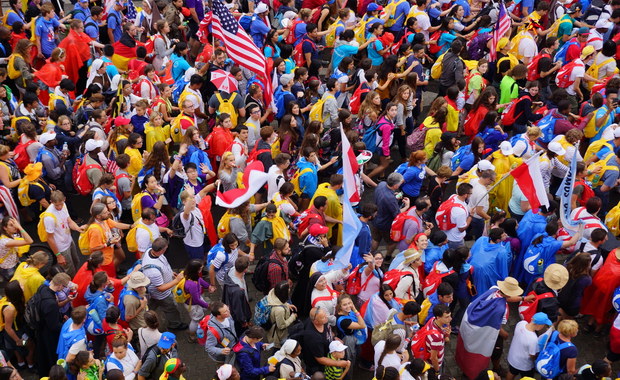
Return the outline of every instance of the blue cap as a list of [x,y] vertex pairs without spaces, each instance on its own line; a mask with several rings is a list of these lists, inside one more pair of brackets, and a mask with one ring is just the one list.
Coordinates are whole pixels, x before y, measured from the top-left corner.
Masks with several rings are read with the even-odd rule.
[[379,10],[380,6],[378,4],[374,3],[369,3],[367,7],[367,12],[371,12]]
[[176,337],[173,333],[169,332],[164,332],[161,336],[158,343],[158,347],[162,349],[170,349],[175,342],[176,341]]
[[553,324],[552,322],[546,314],[542,312],[538,312],[533,316],[532,321],[535,324],[543,325],[547,325],[549,326]]
[[578,34],[581,35],[589,35],[590,33],[590,29],[586,27],[580,27],[578,30]]

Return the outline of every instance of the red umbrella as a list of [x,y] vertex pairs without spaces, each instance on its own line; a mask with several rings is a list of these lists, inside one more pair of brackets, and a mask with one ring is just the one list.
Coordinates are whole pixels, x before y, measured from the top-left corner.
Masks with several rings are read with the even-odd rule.
[[212,72],[211,81],[215,86],[218,90],[230,93],[238,89],[238,82],[230,73],[223,70],[216,70]]

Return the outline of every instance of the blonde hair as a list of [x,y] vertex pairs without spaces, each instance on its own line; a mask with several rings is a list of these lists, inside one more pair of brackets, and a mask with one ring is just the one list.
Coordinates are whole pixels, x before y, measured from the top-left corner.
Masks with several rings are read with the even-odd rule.
[[559,333],[565,336],[569,337],[573,337],[577,335],[578,329],[578,323],[574,320],[563,320],[559,322],[557,329]]
[[8,146],[4,145],[0,145],[0,156],[3,156],[10,152],[10,148]]
[[26,261],[27,265],[33,266],[46,265],[49,260],[48,254],[42,251],[38,251],[30,255],[30,256]]
[[163,117],[161,113],[157,111],[152,111],[149,118],[150,123],[152,124],[156,117]]
[[542,134],[541,130],[539,127],[531,126],[533,127],[528,127],[527,130],[526,134],[528,137],[532,137],[535,139],[539,138]]

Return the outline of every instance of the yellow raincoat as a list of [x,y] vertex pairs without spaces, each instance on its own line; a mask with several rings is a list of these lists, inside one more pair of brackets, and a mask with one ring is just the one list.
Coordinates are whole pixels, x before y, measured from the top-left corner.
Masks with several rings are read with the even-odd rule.
[[22,262],[17,268],[13,277],[10,281],[16,280],[19,282],[24,292],[25,303],[33,296],[41,285],[45,282],[45,278],[42,276],[37,268],[32,266],[28,266],[26,262]]
[[[496,186],[490,193],[490,200],[491,202],[490,207],[496,207],[502,210],[506,211],[508,217],[510,214],[508,205],[511,197],[514,179],[511,175]],[[522,163],[522,159],[515,157],[514,155],[506,156],[501,153],[501,150],[497,150],[491,155],[493,164],[495,167],[495,171],[497,174],[497,180],[499,180],[512,169]]]
[[[327,199],[327,207],[325,211],[326,215],[338,220],[342,221],[343,217],[343,208],[340,202],[340,200],[335,190],[331,189],[329,183],[321,183],[318,187],[310,203],[313,204],[315,198],[319,196],[325,196]],[[337,241],[337,245],[342,245],[342,228],[338,228],[339,233]],[[328,238],[331,238],[334,225],[334,223],[329,223],[328,221],[327,226],[329,227]]]

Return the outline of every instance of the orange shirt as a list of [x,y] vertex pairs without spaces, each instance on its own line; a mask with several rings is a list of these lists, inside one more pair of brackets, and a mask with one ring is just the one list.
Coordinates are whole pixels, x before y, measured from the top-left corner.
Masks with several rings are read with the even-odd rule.
[[[111,228],[118,228],[118,223],[112,220],[108,219],[101,223],[96,222],[89,226],[87,232],[89,244],[90,247],[95,247],[104,245],[112,236]],[[102,265],[108,265],[113,262],[114,252],[114,246],[107,246],[101,250],[103,254],[104,260]]]

